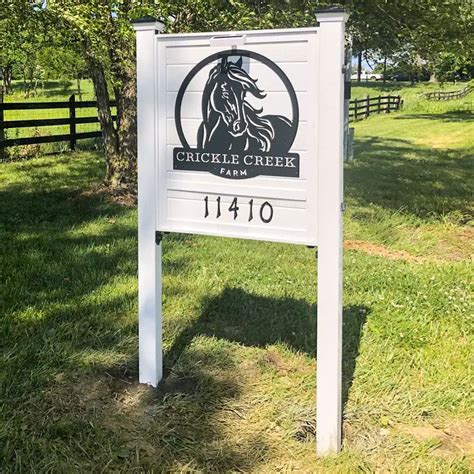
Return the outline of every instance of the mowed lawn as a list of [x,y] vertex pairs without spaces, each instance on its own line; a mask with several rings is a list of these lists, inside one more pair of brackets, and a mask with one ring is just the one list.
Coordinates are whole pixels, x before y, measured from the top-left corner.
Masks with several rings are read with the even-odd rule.
[[157,390],[137,384],[137,209],[113,203],[97,187],[105,168],[98,153],[65,154],[0,165],[1,376],[0,465],[1,472],[88,471],[259,472],[468,472],[473,469],[474,412],[472,363],[473,343],[473,176],[474,126],[471,93],[465,100],[433,105],[425,104],[396,113],[369,118],[356,124],[355,161],[347,164],[345,173],[344,362],[344,446],[341,454],[327,459],[315,458],[315,383],[316,271],[315,250],[300,246],[184,235],[166,235],[163,241],[165,378]]

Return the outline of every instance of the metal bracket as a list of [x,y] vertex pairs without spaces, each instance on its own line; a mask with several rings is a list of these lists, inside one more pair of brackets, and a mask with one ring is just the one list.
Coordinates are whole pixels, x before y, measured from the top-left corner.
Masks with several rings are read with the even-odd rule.
[[245,44],[247,40],[247,35],[234,35],[222,35],[214,36],[209,40],[210,46],[228,46],[235,47],[240,46]]
[[346,208],[346,206],[344,202],[342,202],[341,205],[341,212],[344,212]]
[[155,231],[155,241],[156,245],[160,245],[163,238],[163,233],[160,231]]

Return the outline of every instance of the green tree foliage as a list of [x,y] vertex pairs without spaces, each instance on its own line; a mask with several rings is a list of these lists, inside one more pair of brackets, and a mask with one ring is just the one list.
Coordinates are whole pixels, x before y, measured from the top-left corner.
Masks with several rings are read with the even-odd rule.
[[355,51],[368,51],[383,57],[398,59],[409,66],[409,72],[414,73],[427,66],[433,73],[442,55],[448,53],[465,58],[466,62],[474,63],[474,6],[472,0],[427,0],[405,1],[381,0],[355,0],[350,3],[352,13],[350,21],[350,30],[353,36]]
[[468,78],[474,76],[474,63],[470,62],[469,59],[463,56],[452,53],[441,53],[434,67],[436,77],[442,82],[455,81],[459,79]]
[[12,76],[15,71],[23,78],[25,84],[29,89],[38,73],[35,60],[36,50],[35,45],[40,41],[36,39],[42,34],[36,27],[39,13],[34,7],[34,5],[25,1],[19,0],[15,2],[2,2],[0,5],[0,69],[2,73],[5,88],[8,91],[11,85]]
[[68,41],[68,37],[48,23],[43,3],[18,0],[14,2],[1,2],[0,7],[0,68],[7,94],[11,86],[12,78],[22,79],[26,97],[36,92],[38,84],[45,79],[58,78],[78,79],[87,75],[85,68],[85,63],[79,51],[73,42]]
[[315,22],[314,10],[319,5],[323,5],[330,2],[320,2],[311,0],[183,0],[160,1],[159,9],[165,18],[173,17],[175,21],[169,26],[170,30],[182,32],[190,31],[220,31],[250,29],[263,29],[314,26]]

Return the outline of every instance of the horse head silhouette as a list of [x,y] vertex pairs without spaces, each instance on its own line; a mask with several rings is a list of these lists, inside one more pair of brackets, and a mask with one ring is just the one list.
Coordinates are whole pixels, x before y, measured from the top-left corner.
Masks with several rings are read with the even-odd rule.
[[218,64],[211,69],[203,92],[202,107],[203,121],[198,130],[198,147],[202,149],[221,151],[237,150],[242,151],[272,151],[287,152],[292,143],[285,144],[285,139],[291,127],[291,122],[285,117],[278,115],[261,116],[262,109],[256,109],[245,99],[248,93],[259,99],[265,98],[267,94],[256,85],[257,80],[250,77],[248,73],[242,68],[242,56],[235,62],[230,62],[225,55]]

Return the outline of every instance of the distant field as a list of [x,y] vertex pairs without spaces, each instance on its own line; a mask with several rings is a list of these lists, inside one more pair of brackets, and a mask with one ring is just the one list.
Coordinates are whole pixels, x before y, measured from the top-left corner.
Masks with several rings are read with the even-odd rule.
[[[393,472],[468,473],[474,469],[473,329],[474,181],[474,124],[471,95],[464,100],[412,107],[355,123],[355,160],[345,165],[344,348],[344,446],[341,455],[319,460],[315,458],[316,308],[316,250],[299,246],[174,234],[167,234],[163,241],[165,378],[157,391],[137,384],[137,209],[112,203],[98,187],[105,170],[100,153],[71,153],[0,165],[0,399],[0,472],[108,472]],[[409,86],[399,89],[407,98]]]
[[[351,81],[352,98],[376,97],[380,95],[400,95],[404,100],[405,107],[414,110],[427,109],[435,110],[439,101],[428,101],[422,97],[422,93],[441,90],[446,91],[454,91],[463,89],[466,83],[462,82],[455,84],[448,83],[444,84],[424,82],[412,84],[408,82],[386,82],[385,86],[381,81],[360,82],[360,86],[357,82]],[[468,107],[473,108],[473,97],[472,94],[470,100],[462,99],[459,101],[449,101],[451,108]]]
[[[37,89],[37,95],[32,94],[27,98],[25,94],[25,90],[21,81],[13,81],[13,91],[6,97],[6,101],[13,102],[17,102],[26,101],[30,102],[41,101],[63,101],[68,99],[71,94],[78,94],[78,90],[77,81],[67,80],[52,80],[41,83]],[[93,83],[88,79],[80,80],[80,86],[82,94],[82,100],[94,100]]]

